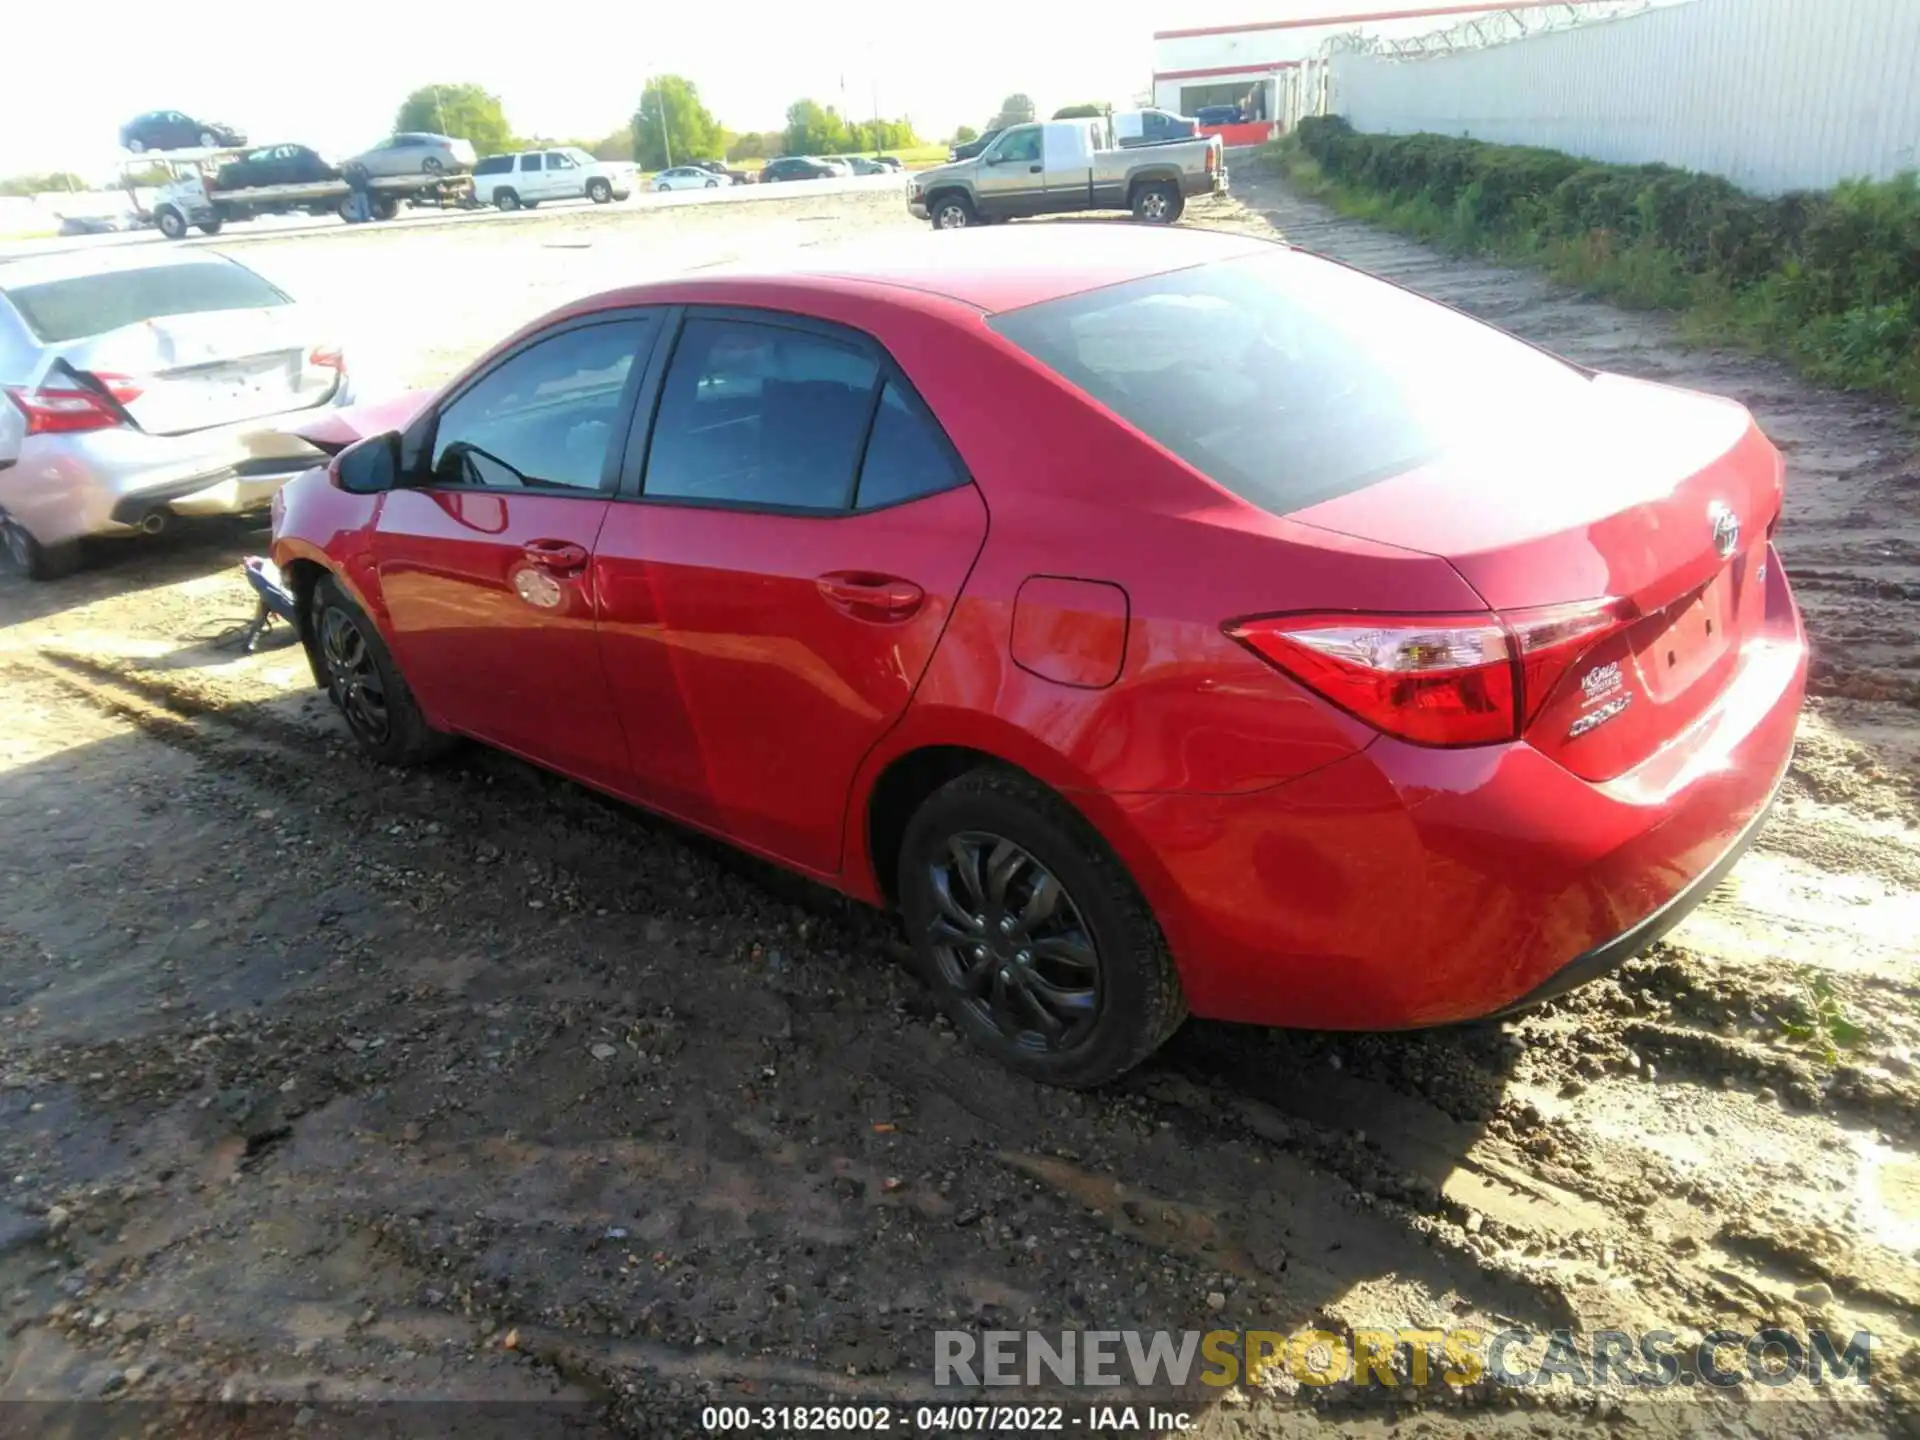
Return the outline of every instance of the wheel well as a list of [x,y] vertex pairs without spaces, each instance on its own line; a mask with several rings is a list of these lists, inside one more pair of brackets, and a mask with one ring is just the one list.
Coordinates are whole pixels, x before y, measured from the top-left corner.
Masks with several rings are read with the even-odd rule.
[[1129,185],[1128,196],[1129,208],[1142,189],[1150,185],[1173,185],[1177,188],[1177,179],[1165,173],[1149,173],[1135,176]]
[[312,560],[294,559],[282,572],[288,589],[295,601],[296,629],[313,670],[316,685],[322,686],[326,684],[315,645],[312,620],[312,599],[318,580],[328,573],[324,566]]
[[973,205],[972,198],[964,188],[957,186],[950,186],[930,192],[926,200],[926,204],[930,212],[940,203],[951,198],[958,198],[971,209]]
[[869,854],[879,890],[889,905],[898,904],[897,877],[899,854],[910,819],[925,800],[944,785],[970,771],[989,766],[1017,770],[994,755],[957,746],[936,746],[911,751],[895,759],[878,778],[868,799],[867,816]]

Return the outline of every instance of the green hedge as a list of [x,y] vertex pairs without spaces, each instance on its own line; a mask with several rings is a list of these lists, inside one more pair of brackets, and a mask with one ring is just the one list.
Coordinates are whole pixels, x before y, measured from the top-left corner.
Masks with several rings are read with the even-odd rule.
[[1283,160],[1311,157],[1323,182],[1350,200],[1372,199],[1375,218],[1455,243],[1538,255],[1563,274],[1646,303],[1703,309],[1729,331],[1786,353],[1826,380],[1893,391],[1920,404],[1920,184],[1911,172],[1885,182],[1847,181],[1830,191],[1757,198],[1719,177],[1657,165],[1603,165],[1554,151],[1427,134],[1400,136],[1361,134],[1337,116],[1303,119],[1288,142]]

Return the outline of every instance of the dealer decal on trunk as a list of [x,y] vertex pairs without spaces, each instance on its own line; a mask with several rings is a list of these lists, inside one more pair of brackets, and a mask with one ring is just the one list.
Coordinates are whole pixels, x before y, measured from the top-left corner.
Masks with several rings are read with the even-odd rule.
[[1624,680],[1620,661],[1614,661],[1590,669],[1581,679],[1584,711],[1569,727],[1567,739],[1578,738],[1619,715],[1629,706],[1632,696],[1623,690]]

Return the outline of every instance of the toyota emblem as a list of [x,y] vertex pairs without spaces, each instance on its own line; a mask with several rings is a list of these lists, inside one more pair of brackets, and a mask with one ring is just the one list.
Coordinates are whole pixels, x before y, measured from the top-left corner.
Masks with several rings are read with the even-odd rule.
[[1736,515],[1726,506],[1717,502],[1708,508],[1713,540],[1718,555],[1723,559],[1731,557],[1738,548],[1741,531],[1740,523]]

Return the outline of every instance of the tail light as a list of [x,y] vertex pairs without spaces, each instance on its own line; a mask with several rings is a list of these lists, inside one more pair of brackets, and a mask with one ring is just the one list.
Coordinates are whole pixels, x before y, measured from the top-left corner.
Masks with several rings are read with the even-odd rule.
[[345,354],[339,346],[316,346],[308,353],[307,362],[312,367],[332,370],[343,375],[346,370]]
[[[69,434],[116,428],[122,423],[122,415],[97,391],[76,385],[44,386],[5,386],[7,396],[26,419],[26,435]],[[127,376],[95,373],[94,377],[122,407],[139,397],[143,390]]]
[[1567,670],[1599,639],[1627,624],[1634,617],[1630,603],[1606,600],[1493,614],[1450,616],[1295,615],[1252,619],[1228,626],[1228,633],[1260,657],[1384,733],[1426,746],[1459,747],[1508,742],[1522,734]]
[[1205,172],[1210,175],[1216,172],[1219,158],[1219,148],[1211,143],[1207,146],[1205,161]]

